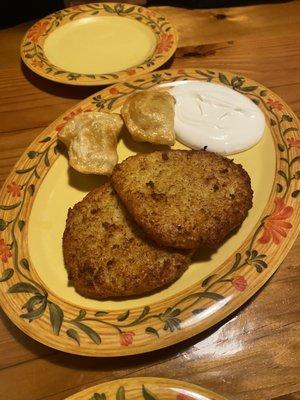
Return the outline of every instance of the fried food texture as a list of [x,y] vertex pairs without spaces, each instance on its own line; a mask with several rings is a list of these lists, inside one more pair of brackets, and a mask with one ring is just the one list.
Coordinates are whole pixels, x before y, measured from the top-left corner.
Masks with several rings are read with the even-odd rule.
[[216,247],[224,240],[226,236],[243,222],[252,206],[252,198],[253,194],[249,176],[241,166],[226,158],[216,154],[202,150],[197,151],[177,150],[163,151],[146,154],[138,154],[127,159],[115,167],[112,176],[112,184],[126,207],[135,220],[151,239],[161,245],[184,249],[190,249],[205,245],[212,247]]
[[192,252],[163,248],[148,240],[145,235],[121,204],[109,182],[88,194],[84,199],[69,210],[65,231],[63,237],[63,249],[64,259],[70,282],[81,295],[92,298],[99,299],[137,295],[144,294],[163,287],[179,278],[187,268],[190,262]]

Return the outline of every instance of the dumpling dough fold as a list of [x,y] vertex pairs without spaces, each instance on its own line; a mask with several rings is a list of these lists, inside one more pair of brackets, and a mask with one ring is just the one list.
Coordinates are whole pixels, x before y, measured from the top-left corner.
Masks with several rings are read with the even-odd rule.
[[175,99],[169,92],[161,90],[146,90],[134,94],[127,98],[122,108],[121,113],[127,127],[134,140],[138,141],[154,143],[155,144],[174,145],[175,141],[174,120],[174,113]]
[[123,125],[122,119],[120,115],[106,112],[83,112],[67,123],[58,135],[59,139],[68,147],[69,161],[70,165],[76,170],[82,173],[89,174],[97,174],[110,175],[114,167],[118,163],[117,146],[117,141]]

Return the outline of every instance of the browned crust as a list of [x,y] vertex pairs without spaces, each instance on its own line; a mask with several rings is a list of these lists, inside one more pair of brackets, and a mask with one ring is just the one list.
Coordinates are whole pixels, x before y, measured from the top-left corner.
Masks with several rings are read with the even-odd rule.
[[84,296],[97,299],[138,295],[158,289],[172,282],[181,276],[190,263],[191,252],[161,248],[147,239],[144,234],[121,205],[110,183],[106,183],[101,187],[90,192],[84,199],[69,210],[63,238],[63,250],[65,265],[68,272],[69,279],[77,291]]
[[196,248],[200,245],[217,246],[229,233],[243,222],[252,204],[253,193],[249,176],[242,166],[222,156],[206,151],[171,150],[164,152],[160,151],[148,154],[138,154],[127,159],[115,167],[112,176],[112,184],[130,213],[151,239],[164,246],[186,249]]

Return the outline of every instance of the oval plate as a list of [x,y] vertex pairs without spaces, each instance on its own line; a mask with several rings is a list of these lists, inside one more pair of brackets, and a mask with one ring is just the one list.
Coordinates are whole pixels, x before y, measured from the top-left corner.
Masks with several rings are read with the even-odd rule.
[[121,379],[100,384],[87,389],[69,397],[64,400],[124,400],[128,399],[133,400],[137,399],[142,400],[158,400],[162,399],[167,400],[226,400],[225,398],[201,387],[187,382],[162,378],[146,377],[133,378]]
[[[188,338],[212,326],[243,304],[269,279],[283,260],[297,236],[300,221],[299,202],[299,141],[296,137],[299,132],[299,122],[291,110],[278,96],[259,84],[231,73],[211,70],[180,69],[148,74],[107,88],[83,101],[63,115],[41,133],[23,155],[8,178],[0,194],[0,277],[1,305],[8,316],[20,329],[35,339],[51,347],[75,354],[95,356],[115,356],[141,353],[168,346]],[[253,148],[234,156],[235,161],[242,163],[250,175],[254,192],[254,205],[242,227],[225,242],[215,253],[201,252],[183,276],[171,286],[157,293],[140,298],[111,301],[97,301],[84,298],[77,294],[72,287],[68,287],[67,275],[63,264],[61,240],[68,208],[84,197],[85,193],[102,183],[102,178],[82,175],[69,168],[67,159],[58,151],[57,132],[71,119],[79,113],[92,110],[118,110],[128,94],[162,84],[191,79],[209,81],[226,85],[250,97],[264,111],[267,126],[263,139]],[[125,134],[118,145],[119,158],[123,159],[138,151],[151,151],[157,147],[133,141]],[[177,143],[176,148],[184,148]]]
[[[155,70],[167,61],[173,54],[177,48],[178,36],[175,29],[163,16],[143,7],[117,3],[93,3],[89,4],[78,5],[58,11],[44,18],[33,25],[27,32],[22,41],[20,50],[22,59],[27,66],[33,71],[43,77],[58,82],[67,84],[88,86],[99,85],[106,85],[117,82],[126,80],[130,75],[138,75]],[[156,45],[153,53],[141,63],[125,70],[116,72],[99,74],[95,73],[81,73],[65,70],[57,66],[50,62],[46,55],[44,46],[47,37],[59,28],[69,23],[80,22],[84,18],[94,18],[103,16],[128,18],[138,22],[148,27],[154,35],[156,40]]]

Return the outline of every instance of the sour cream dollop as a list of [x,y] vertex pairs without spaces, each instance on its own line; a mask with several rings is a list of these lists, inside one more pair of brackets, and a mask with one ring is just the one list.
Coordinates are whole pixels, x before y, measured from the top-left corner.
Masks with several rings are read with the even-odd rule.
[[263,134],[265,126],[265,120],[263,112],[247,97],[225,86],[208,82],[186,81],[177,84],[169,90],[176,100],[175,111],[175,132],[178,140],[189,147],[195,149],[200,149],[207,146],[207,150],[227,155],[237,153],[245,150],[255,145],[261,138]]

